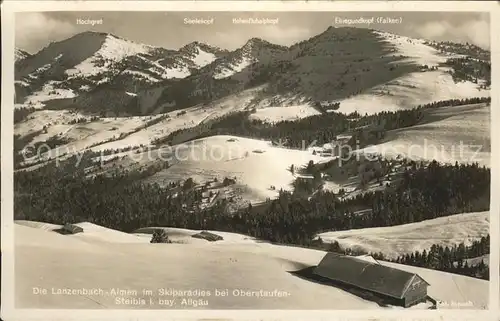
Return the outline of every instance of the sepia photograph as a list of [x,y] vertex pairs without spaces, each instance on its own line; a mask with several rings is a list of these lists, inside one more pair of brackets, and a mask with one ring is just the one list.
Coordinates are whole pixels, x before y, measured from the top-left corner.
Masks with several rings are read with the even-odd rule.
[[489,310],[490,288],[491,84],[491,21],[490,12],[323,11],[122,11],[83,11],[17,12],[14,16],[14,91],[13,108],[12,133],[2,133],[2,140],[13,139],[13,212],[14,304],[16,309],[201,310]]

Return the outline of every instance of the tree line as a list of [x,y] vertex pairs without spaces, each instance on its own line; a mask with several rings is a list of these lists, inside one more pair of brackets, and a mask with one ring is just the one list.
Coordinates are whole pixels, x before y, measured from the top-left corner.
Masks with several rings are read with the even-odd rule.
[[447,41],[439,42],[429,41],[424,44],[434,47],[442,53],[452,53],[469,56],[473,58],[488,61],[491,59],[491,55],[490,51],[481,48],[473,44],[468,43],[462,44],[464,43],[458,43]]
[[397,263],[443,271],[453,273],[489,280],[489,268],[482,259],[478,264],[469,263],[468,259],[477,258],[490,253],[490,236],[489,235],[473,242],[471,245],[467,246],[463,242],[457,245],[451,247],[433,244],[429,251],[424,250],[420,253],[419,251],[401,256],[390,261]]
[[453,68],[452,76],[455,82],[462,81],[470,81],[476,83],[480,80],[486,81],[482,88],[488,88],[491,84],[491,64],[492,63],[480,60],[475,60],[467,57],[465,58],[452,58],[448,59],[444,64],[445,66],[449,66]]

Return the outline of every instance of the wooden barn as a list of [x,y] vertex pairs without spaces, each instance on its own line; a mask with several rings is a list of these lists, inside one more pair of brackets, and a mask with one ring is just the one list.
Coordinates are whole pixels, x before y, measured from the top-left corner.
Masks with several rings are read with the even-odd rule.
[[223,240],[223,237],[220,236],[206,231],[202,231],[202,232],[192,235],[193,239],[194,238],[204,239],[212,242],[216,241]]
[[343,287],[355,288],[358,292],[374,296],[381,300],[387,304],[409,307],[427,300],[427,288],[430,284],[416,274],[382,265],[375,260],[368,260],[355,257],[342,255],[334,253],[327,253],[318,266],[314,269],[313,274]]
[[54,231],[61,234],[75,234],[84,232],[83,228],[79,226],[72,224],[66,223],[64,226],[59,229],[55,230]]

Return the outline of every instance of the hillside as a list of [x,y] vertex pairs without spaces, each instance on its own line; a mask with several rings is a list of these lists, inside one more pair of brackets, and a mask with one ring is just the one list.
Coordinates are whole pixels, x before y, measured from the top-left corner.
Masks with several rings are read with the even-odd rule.
[[[450,68],[443,65],[451,58],[465,56],[435,49],[425,41],[364,29],[330,27],[321,34],[288,47],[275,45],[258,38],[251,38],[241,47],[231,52],[199,42],[190,43],[177,50],[160,48],[132,42],[110,34],[87,32],[76,35],[66,40],[54,43],[16,64],[16,106],[57,109],[73,108],[83,112],[115,116],[146,115],[187,108],[237,94],[249,88],[265,86],[264,90],[255,94],[252,104],[259,103],[263,107],[288,105],[342,102],[340,111],[345,112],[375,113],[381,108],[390,109],[406,108],[436,100],[474,96],[489,95],[487,90],[470,81],[455,83],[450,74]],[[374,97],[378,100],[374,106],[369,100]]]
[[400,156],[416,160],[436,161],[450,163],[469,163],[476,162],[487,167],[491,165],[490,113],[491,107],[486,104],[443,107],[432,110],[426,113],[421,123],[411,127],[389,131],[384,139],[378,144],[365,148],[359,151],[365,153],[379,153],[388,158],[392,158]]
[[362,149],[362,153],[379,153],[388,158],[393,158],[399,155],[416,160],[437,161],[449,163],[468,163],[477,162],[481,165],[489,167],[491,162],[490,115],[491,106],[487,104],[474,104],[476,105],[453,106],[439,108],[427,112],[420,124],[410,127],[387,132],[386,137],[378,144]]
[[205,106],[198,106],[186,109],[181,112],[174,111],[169,113],[152,116],[120,117],[90,117],[84,114],[68,110],[35,110],[22,121],[18,122],[14,125],[14,133],[31,146],[38,142],[42,143],[52,137],[65,138],[47,154],[47,149],[40,149],[37,157],[27,159],[26,165],[38,161],[42,158],[54,158],[69,154],[76,154],[86,150],[101,151],[131,148],[136,148],[142,145],[147,146],[179,129],[192,128],[233,112],[241,111],[253,98],[253,94],[261,88],[247,90],[239,94],[215,101]]
[[[211,309],[237,308],[268,309],[369,309],[378,308],[378,304],[360,298],[336,288],[311,282],[300,278],[290,273],[308,266],[317,265],[326,252],[257,242],[242,236],[235,235],[223,241],[212,243],[206,241],[168,244],[149,244],[149,238],[144,237],[144,242],[136,242],[137,236],[131,235],[129,243],[121,236],[117,238],[105,229],[100,232],[95,226],[84,223],[84,233],[73,235],[62,235],[42,229],[15,224],[16,270],[16,305],[20,308],[134,308],[149,307],[149,299],[147,304],[117,305],[111,289],[133,290],[152,289],[153,308],[169,309],[173,307],[158,304],[159,299],[170,300],[175,298],[158,295],[161,288],[181,290],[198,289],[212,292],[211,296],[194,298],[198,306],[182,304],[182,297],[177,297],[173,308],[182,309],[192,308]],[[467,309],[485,309],[488,301],[488,282],[441,272],[383,262],[380,263],[417,273],[431,284],[428,293],[437,300],[445,302],[459,302]],[[33,295],[33,287],[61,289],[100,288],[109,293],[102,295],[79,296],[69,295]],[[284,297],[267,298],[228,296],[214,296],[215,289],[243,289],[251,291],[283,291]],[[167,230],[169,234],[184,234],[186,240],[195,240],[188,236],[195,231]],[[129,292],[118,296],[127,299],[141,299],[142,295]],[[454,308],[438,303],[438,309]],[[415,306],[417,310],[427,306]],[[103,233],[101,238],[96,233]],[[161,279],[164,285],[158,284]]]
[[389,227],[373,228],[319,233],[318,236],[325,242],[331,243],[337,241],[341,247],[365,251],[369,253],[375,253],[382,252],[388,258],[393,259],[401,255],[418,251],[429,250],[432,245],[453,246],[464,242],[469,244],[471,240],[476,240],[488,234],[489,228],[489,212],[483,212],[479,213],[471,213],[461,214],[414,223]]
[[[225,177],[236,178],[236,183],[231,189],[241,190],[238,194],[247,202],[261,202],[268,198],[274,198],[280,189],[290,190],[295,176],[288,170],[291,165],[301,166],[310,160],[319,161],[323,158],[319,156],[314,156],[308,151],[304,151],[274,147],[269,142],[230,136],[213,136],[208,138],[194,141],[174,148],[178,154],[169,156],[171,165],[168,169],[158,172],[147,180],[164,186],[169,183],[181,180],[186,177],[192,177],[196,182],[203,184],[217,178],[221,179]],[[164,157],[168,157],[168,153],[163,153]]]

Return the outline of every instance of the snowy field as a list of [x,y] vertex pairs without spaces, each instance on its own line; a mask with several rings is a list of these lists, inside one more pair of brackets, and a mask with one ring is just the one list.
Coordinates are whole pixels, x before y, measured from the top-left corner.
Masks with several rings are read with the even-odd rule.
[[125,134],[145,124],[149,120],[159,116],[152,116],[112,118],[106,118],[102,117],[91,122],[71,124],[70,122],[83,118],[90,120],[89,116],[65,110],[41,110],[35,112],[29,116],[28,120],[18,123],[14,125],[14,133],[23,136],[41,130],[46,126],[47,132],[39,135],[34,138],[33,142],[44,141],[50,137],[57,135],[61,137],[63,136],[71,142],[81,145],[82,147],[75,146],[76,150],[82,150],[86,146],[108,140],[114,137],[118,138],[121,134]]
[[38,91],[34,92],[33,94],[26,97],[24,104],[15,104],[15,108],[32,107],[38,109],[45,107],[45,102],[51,100],[56,99],[60,99],[73,98],[77,96],[71,89],[67,89],[57,88],[53,86],[59,82],[53,81],[49,81]]
[[[25,136],[34,132],[41,131],[46,125],[47,127],[54,126],[60,126],[61,131],[57,131],[57,129],[50,129],[52,135],[57,134],[71,126],[68,123],[81,117],[85,117],[82,114],[67,110],[38,110],[31,114],[26,119],[21,122],[14,124],[14,134],[22,136]],[[47,135],[51,136],[50,134]]]
[[[118,62],[126,57],[141,54],[145,54],[154,48],[150,46],[136,43],[116,37],[112,35],[107,35],[100,49],[95,54],[95,55],[83,61],[73,68],[66,71],[66,75],[73,76],[79,75],[88,76],[95,75],[107,71],[112,62]],[[106,63],[100,66],[95,62],[95,57],[98,57]]]
[[487,167],[491,166],[490,111],[490,106],[483,104],[475,105],[443,107],[428,112],[423,124],[391,131],[387,133],[383,143],[365,148],[361,152],[374,153],[380,153],[388,158],[404,155],[408,158],[418,160],[435,160],[448,163],[469,163],[476,162]]
[[211,63],[217,59],[216,55],[212,53],[207,52],[198,47],[196,48],[195,49],[196,53],[195,53],[193,58],[192,59],[196,66],[200,68],[205,66]]
[[[52,136],[57,135],[64,137],[71,142],[53,149],[47,156],[51,158],[68,153],[77,153],[89,148],[94,151],[99,152],[109,149],[113,150],[128,147],[137,147],[141,145],[147,146],[151,144],[153,140],[164,137],[177,130],[194,127],[203,123],[208,122],[232,112],[243,110],[253,98],[256,91],[262,88],[255,88],[216,101],[206,106],[197,106],[183,110],[185,113],[179,114],[179,110],[167,113],[170,117],[155,124],[142,129],[134,133],[130,132],[163,115],[109,118],[101,118],[97,121],[75,124],[69,124],[70,121],[82,118],[89,118],[73,111],[63,110],[58,111],[50,110],[40,110],[33,113],[25,121],[15,124],[14,133],[23,136],[41,130],[47,125],[47,133],[43,133],[34,138],[33,142],[43,141]],[[43,149],[42,154],[47,151]],[[128,134],[123,138],[119,137]]]
[[442,54],[436,49],[425,44],[425,40],[421,39],[411,38],[404,36],[397,35],[385,32],[375,31],[376,35],[380,37],[384,41],[392,46],[397,51],[392,55],[396,56],[401,55],[408,57],[408,60],[423,65],[434,66],[445,61],[449,58],[455,58],[462,57],[462,55],[452,54]]
[[90,122],[71,124],[70,122],[82,118],[91,119],[77,113],[66,111],[62,111],[40,110],[30,115],[29,119],[23,122],[14,125],[14,134],[21,135],[22,137],[41,130],[47,129],[29,142],[28,151],[32,144],[45,141],[52,137],[56,137],[67,141],[67,143],[51,149],[45,144],[39,146],[34,157],[25,160],[28,163],[35,161],[41,157],[52,159],[82,152],[92,146],[95,146],[110,140],[118,139],[120,136],[125,135],[145,125],[147,121],[151,120],[159,116],[154,116],[118,118],[101,118]]
[[470,82],[465,82],[455,83],[451,75],[441,70],[423,72],[411,73],[384,84],[377,86],[366,92],[341,101],[338,111],[339,112],[348,114],[355,111],[362,115],[369,114],[375,114],[384,111],[394,111],[413,108],[420,105],[442,100],[459,99],[474,97],[490,97],[490,90],[480,90],[477,84]]
[[[160,161],[168,161],[172,166],[150,177],[147,181],[163,185],[190,177],[202,184],[215,178],[221,180],[225,177],[236,178],[236,185],[231,187],[237,190],[236,194],[253,203],[263,202],[267,197],[274,198],[280,189],[292,190],[291,184],[296,177],[289,171],[291,165],[300,168],[312,160],[316,163],[328,161],[334,158],[311,154],[311,150],[294,150],[272,146],[268,141],[228,136],[213,136],[166,148],[137,154],[130,154],[117,163],[126,167],[135,163],[144,165]],[[388,132],[386,137],[381,144],[365,148],[359,151],[363,153],[380,153],[389,159],[401,155],[414,159],[436,160],[446,162],[470,163],[472,159],[483,165],[490,166],[489,107],[482,104],[465,106],[443,107],[428,111],[420,125]],[[360,179],[352,181],[326,181],[324,188],[336,192],[341,188],[353,192]],[[482,149],[475,155],[476,145],[483,145]],[[196,111],[189,111],[186,115],[195,115]],[[463,145],[463,152],[460,151],[460,141]],[[177,120],[171,120],[173,125]]]
[[[455,83],[445,67],[439,67],[438,70],[432,71],[410,73],[387,83],[375,87],[368,91],[342,101],[338,111],[347,114],[356,111],[362,115],[367,114],[373,114],[383,111],[393,111],[412,108],[418,105],[430,103],[435,101],[476,97],[490,97],[490,91],[480,89],[478,84],[467,81]],[[431,67],[444,62],[449,58],[456,58],[462,56],[453,54],[444,55],[434,48],[424,44],[424,40],[405,37],[382,32],[376,33],[396,50],[393,55],[397,56],[402,55],[408,57],[405,61]]]
[[[204,302],[196,308],[209,309],[239,308],[256,309],[369,309],[380,308],[377,304],[333,287],[312,282],[298,277],[290,273],[319,263],[326,252],[296,247],[274,245],[231,233],[221,233],[226,240],[213,243],[206,241],[166,244],[149,244],[149,237],[125,234],[98,227],[88,223],[82,223],[85,232],[74,235],[62,235],[47,230],[47,225],[31,223],[31,227],[20,221],[15,227],[16,284],[15,299],[17,308],[90,308],[94,309],[117,308],[158,308],[191,309],[196,307],[182,303],[183,296],[176,297],[174,303],[172,296],[161,296],[161,289],[190,290],[203,290],[211,292],[211,296],[201,298]],[[463,276],[425,269],[382,262],[380,263],[417,273],[430,283],[428,294],[439,301],[470,303],[463,308],[474,309],[483,309],[487,307],[488,297],[488,282]],[[142,289],[152,290],[152,304],[117,304],[116,296],[110,291],[114,289],[138,291],[137,295],[130,292],[117,295],[124,299],[143,298]],[[238,296],[234,290],[267,291],[282,290],[283,297],[263,298]],[[51,290],[100,288],[104,291],[95,295],[54,295]],[[187,240],[195,231],[176,229],[166,229],[171,237],[184,235]],[[46,295],[33,295],[33,287],[46,288],[50,292]],[[214,290],[229,290],[229,296],[214,296]],[[138,238],[144,242],[137,242]]]
[[180,129],[192,128],[203,123],[207,123],[230,113],[243,110],[250,102],[254,97],[255,93],[261,90],[261,88],[254,88],[218,100],[204,106],[196,106],[181,110],[186,113],[179,114],[180,110],[168,113],[170,118],[132,134],[123,139],[100,145],[91,149],[95,151],[122,148],[128,146],[148,145],[156,139],[168,136],[171,133]]
[[[274,198],[280,189],[290,190],[295,177],[288,169],[293,165],[297,168],[304,166],[311,160],[315,162],[323,161],[327,158],[312,154],[310,151],[295,150],[271,146],[271,142],[252,139],[221,135],[204,138],[159,151],[160,158],[168,161],[173,166],[152,176],[148,181],[158,183],[162,185],[174,181],[184,180],[190,177],[199,183],[210,181],[217,177],[221,182],[225,177],[236,178],[236,185],[244,190],[244,199],[250,202],[260,202],[269,197]],[[134,159],[140,162],[151,160],[157,157],[151,153],[144,153],[143,157],[134,154]],[[275,190],[269,187],[275,186]]]
[[292,121],[320,114],[317,110],[310,106],[306,104],[302,105],[282,107],[268,107],[257,109],[255,114],[251,114],[250,119],[256,119],[267,122]]
[[371,253],[376,253],[381,252],[389,258],[395,258],[401,255],[418,251],[429,250],[433,244],[452,247],[463,242],[470,244],[471,242],[489,234],[489,212],[481,212],[477,213],[468,213],[455,215],[414,223],[389,227],[369,228],[353,230],[320,233],[318,236],[325,242],[330,243],[338,240],[340,246],[344,248],[359,249]]

